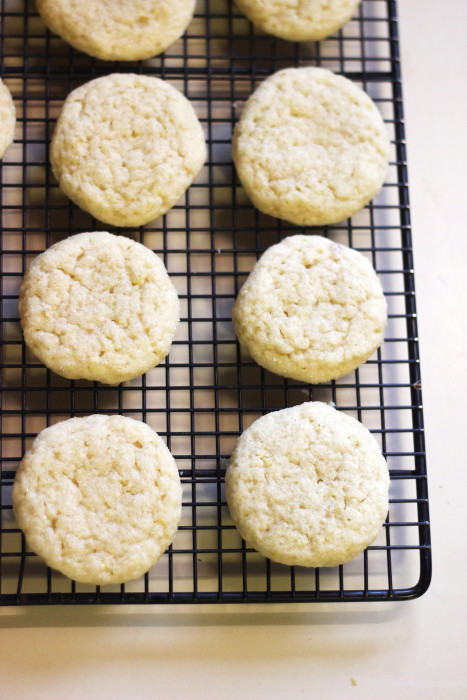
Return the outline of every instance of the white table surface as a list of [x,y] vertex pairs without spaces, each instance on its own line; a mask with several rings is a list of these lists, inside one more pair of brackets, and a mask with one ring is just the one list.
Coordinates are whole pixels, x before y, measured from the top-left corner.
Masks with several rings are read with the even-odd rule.
[[319,605],[152,608],[148,606],[108,608],[30,608],[0,609],[0,698],[64,698],[71,699],[171,698],[316,698],[447,698],[467,698],[466,629],[463,600],[467,574],[464,540],[464,518],[467,488],[464,442],[467,428],[464,394],[467,386],[465,305],[467,297],[465,262],[467,258],[466,128],[467,116],[467,3],[461,0],[400,0],[399,9],[413,232],[431,510],[434,576],[430,590],[419,600],[401,603]]

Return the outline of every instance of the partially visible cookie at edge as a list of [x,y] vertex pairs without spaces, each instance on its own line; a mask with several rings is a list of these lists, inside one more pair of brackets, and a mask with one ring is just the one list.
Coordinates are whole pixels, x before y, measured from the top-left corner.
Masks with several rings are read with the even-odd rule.
[[387,306],[380,282],[370,262],[359,252],[320,236],[295,235],[285,239],[265,251],[241,288],[234,305],[232,314],[235,332],[241,345],[245,346],[256,362],[276,374],[310,383],[320,383],[341,377],[365,362],[383,341],[387,317]]
[[381,189],[388,169],[390,145],[387,131],[380,112],[370,97],[352,81],[321,68],[303,67],[280,70],[264,80],[249,98],[234,129],[232,155],[240,181],[255,207],[267,214],[303,226],[319,226],[339,222],[353,215],[365,206]]
[[3,158],[6,151],[13,141],[16,121],[16,112],[13,100],[10,91],[3,81],[0,80],[0,159]]
[[116,384],[137,377],[160,363],[168,353],[179,322],[179,300],[174,286],[161,259],[147,247],[128,238],[101,231],[78,234],[57,243],[35,258],[27,270],[20,289],[19,310],[25,342],[43,363],[58,374],[67,378],[95,380],[108,384]]
[[74,418],[61,422],[41,431],[24,456],[15,478],[12,495],[14,512],[18,524],[25,534],[29,547],[51,567],[77,581],[99,585],[124,582],[139,578],[155,564],[174,539],[181,515],[182,488],[176,464],[163,440],[147,424],[122,416],[93,415],[83,418]]
[[120,2],[101,0],[36,0],[36,5],[40,15],[46,26],[75,48],[87,54],[103,60],[121,60],[128,61],[143,60],[162,53],[184,33],[193,16],[196,0],[127,0]]
[[206,145],[202,128],[192,105],[186,97],[168,82],[152,76],[114,73],[88,82],[72,91],[65,100],[54,130],[50,153],[52,169],[62,191],[79,206],[101,221],[120,227],[131,227],[143,225],[164,214],[176,204],[201,170],[206,158]]
[[258,419],[241,435],[233,452],[226,474],[226,498],[233,521],[247,544],[272,560],[283,564],[315,567],[340,565],[355,557],[374,541],[381,529],[388,511],[389,472],[380,448],[374,437],[361,423],[324,403],[310,402],[273,412]]
[[308,0],[307,2],[283,0],[235,0],[236,4],[252,23],[265,32],[290,41],[310,41],[321,40],[333,34],[350,20],[361,0]]

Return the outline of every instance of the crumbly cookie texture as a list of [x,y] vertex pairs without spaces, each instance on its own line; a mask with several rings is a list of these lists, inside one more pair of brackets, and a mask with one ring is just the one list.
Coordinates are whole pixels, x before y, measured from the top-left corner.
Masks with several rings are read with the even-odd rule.
[[387,515],[389,479],[387,464],[376,441],[366,428],[356,420],[321,402],[310,402],[271,413],[257,420],[242,434],[232,455],[226,474],[226,497],[233,520],[243,538],[263,555],[283,564],[319,567],[340,565],[353,558],[374,541]]
[[361,0],[308,0],[304,2],[300,0],[234,0],[243,13],[259,28],[265,32],[287,40],[296,41],[321,40],[333,34],[350,20]]
[[117,226],[136,226],[143,225],[167,212],[183,195],[203,166],[206,156],[206,145],[201,125],[190,102],[173,86],[158,78],[133,74],[112,74],[91,81],[72,91],[64,103],[53,134],[50,154],[53,171],[62,191],[83,209],[102,221]]
[[92,56],[105,60],[140,60],[149,58],[163,52],[184,33],[193,16],[196,0],[36,0],[37,9],[47,27],[77,49]]
[[169,351],[179,320],[179,300],[175,289],[160,258],[148,248],[127,238],[100,231],[77,234],[54,245],[36,258],[27,270],[20,289],[19,310],[25,342],[43,363],[58,374],[67,378],[95,380],[108,384],[115,384],[137,377],[161,362]]
[[366,258],[359,252],[320,236],[295,235],[267,249],[254,267],[239,293],[233,308],[233,322],[237,337],[258,364],[279,375],[311,383],[325,382],[343,376],[363,363],[382,344],[387,317],[387,306],[380,283],[374,270]]
[[325,69],[310,67],[285,69],[274,74],[265,80],[248,99],[234,130],[233,141],[233,157],[241,183],[255,206],[265,213],[299,225],[323,225],[337,222],[351,216],[365,206],[381,189],[386,175],[389,157],[389,139],[382,117],[370,97],[354,83]]
[[3,158],[6,151],[13,141],[16,121],[16,112],[13,100],[10,91],[6,85],[0,79],[0,158]]
[[85,418],[73,418],[43,430],[26,453],[17,472],[13,488],[13,505],[15,517],[32,550],[46,561],[47,565],[78,581],[99,585],[124,582],[139,578],[154,565],[171,543],[176,533],[181,514],[182,487],[175,461],[161,438],[144,423],[122,416],[93,415]]

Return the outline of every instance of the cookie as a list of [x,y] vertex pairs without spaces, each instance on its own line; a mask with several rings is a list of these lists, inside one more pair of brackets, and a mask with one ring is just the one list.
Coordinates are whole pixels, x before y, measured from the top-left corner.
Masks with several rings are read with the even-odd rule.
[[0,158],[3,158],[6,151],[13,141],[16,121],[16,112],[13,100],[10,91],[6,85],[0,80]]
[[232,455],[226,474],[226,497],[233,521],[247,544],[274,561],[285,564],[317,567],[340,565],[352,559],[374,541],[387,515],[389,478],[387,464],[376,441],[366,428],[356,420],[321,402],[310,402],[271,413],[254,422],[240,437]]
[[101,221],[117,226],[138,226],[143,225],[167,212],[182,196],[199,172],[206,158],[206,147],[202,128],[190,103],[176,88],[161,79],[135,74],[112,74],[91,81],[72,91],[64,103],[53,134],[50,155],[53,172],[63,192],[83,209]]
[[91,415],[85,418],[72,418],[45,429],[38,435],[24,457],[15,477],[12,494],[14,513],[18,524],[25,534],[29,547],[52,568],[77,581],[100,585],[124,582],[139,578],[155,564],[171,543],[176,533],[181,515],[182,488],[175,461],[161,438],[144,423],[122,416]]
[[264,213],[300,225],[312,226],[336,223],[352,215],[364,207],[381,189],[387,171],[389,155],[389,139],[382,117],[369,96],[348,79],[321,68],[306,67],[285,69],[274,74],[264,81],[249,98],[235,127],[233,138],[233,157],[239,178],[246,192],[255,206]]
[[233,308],[233,322],[237,337],[258,364],[279,375],[311,383],[325,382],[343,376],[363,363],[382,344],[387,317],[387,307],[381,285],[373,268],[366,258],[359,252],[320,236],[295,235],[267,249],[254,267],[239,293]]
[[116,384],[137,377],[161,362],[169,351],[179,320],[179,300],[175,289],[160,258],[148,248],[125,237],[99,231],[74,235],[54,245],[34,259],[26,273],[20,289],[19,310],[25,342],[44,364],[59,375],[72,379],[97,380],[106,384]]
[[238,7],[257,27],[265,32],[290,41],[300,41],[321,40],[333,34],[350,20],[361,0],[309,0],[305,2],[298,0],[235,0]]
[[42,19],[49,29],[60,36],[73,47],[87,54],[105,60],[117,60],[132,61],[146,59],[163,52],[184,33],[193,16],[196,0],[125,0],[119,3],[112,0],[36,0],[36,5]]

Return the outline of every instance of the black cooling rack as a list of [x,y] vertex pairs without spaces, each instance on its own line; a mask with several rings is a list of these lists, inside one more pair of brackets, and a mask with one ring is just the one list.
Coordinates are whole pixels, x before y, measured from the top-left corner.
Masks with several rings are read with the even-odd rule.
[[[396,9],[394,0],[363,0],[354,18],[339,33],[321,43],[293,44],[256,32],[231,2],[220,0],[201,1],[187,34],[161,56],[139,63],[104,63],[79,53],[46,30],[31,1],[1,0],[1,76],[12,92],[18,117],[15,141],[0,166],[1,245],[2,439],[0,574],[0,603],[7,605],[74,603],[171,603],[401,600],[420,596],[429,586],[431,566],[421,391]],[[142,72],[167,79],[192,101],[205,129],[209,147],[208,163],[186,195],[168,214],[144,228],[121,231],[161,254],[182,300],[182,322],[167,361],[139,379],[117,387],[62,379],[41,366],[22,343],[17,304],[20,283],[27,263],[48,246],[72,233],[106,228],[73,205],[60,193],[49,166],[48,146],[59,109],[68,92],[89,79],[115,71]],[[17,464],[39,430],[62,419],[96,412],[125,414],[147,422],[164,438],[178,462],[184,489],[182,526],[171,548],[143,579],[121,586],[94,587],[76,583],[47,568],[28,548],[11,512],[11,488]],[[239,433],[263,413],[312,399],[330,402],[363,422],[379,440],[391,473],[389,516],[377,541],[351,563],[328,569],[290,568],[272,563],[247,547],[234,528],[225,503],[223,479],[228,459]],[[319,65],[350,77],[372,96],[384,116],[392,141],[391,164],[384,189],[368,207],[348,221],[320,229],[301,229],[261,214],[251,206],[237,180],[229,151],[232,129],[242,103],[261,80],[279,68],[299,65]],[[389,305],[389,322],[383,347],[359,369],[339,381],[313,387],[270,374],[240,354],[231,323],[231,304],[260,252],[286,236],[302,231],[322,234],[358,249],[371,260],[381,279]]]

